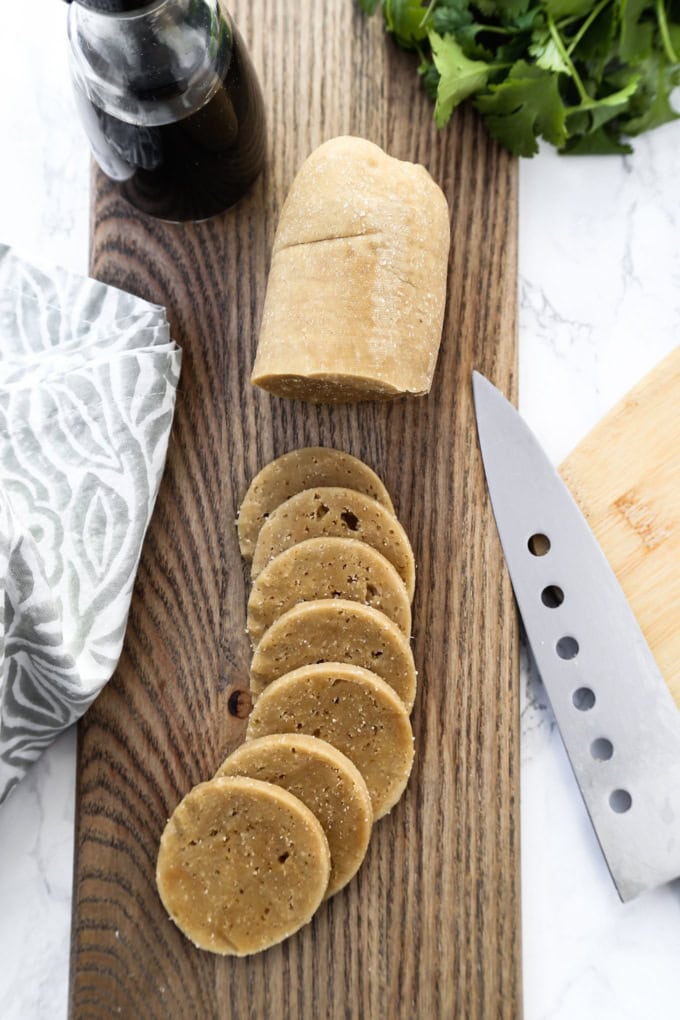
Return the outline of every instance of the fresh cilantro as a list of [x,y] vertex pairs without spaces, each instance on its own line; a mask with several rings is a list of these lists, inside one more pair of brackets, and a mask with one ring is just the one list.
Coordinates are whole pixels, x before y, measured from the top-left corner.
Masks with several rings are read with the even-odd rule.
[[538,150],[536,139],[539,135],[560,149],[567,141],[565,108],[559,94],[557,76],[548,71],[519,60],[512,68],[506,79],[500,83],[490,85],[488,94],[479,95],[475,104],[483,115],[490,133],[499,141],[518,155],[531,156]]
[[673,109],[670,100],[670,93],[679,83],[680,73],[670,65],[663,54],[647,60],[640,68],[640,83],[626,111],[629,115],[625,123],[625,133],[634,136],[678,118],[680,114]]
[[632,147],[628,144],[620,141],[603,126],[589,133],[577,135],[572,139],[568,141],[563,151],[568,154],[575,155],[624,155],[632,153]]
[[434,8],[431,15],[431,28],[437,35],[455,34],[462,28],[473,24],[474,16],[470,10],[467,0],[456,0],[456,2],[450,2],[439,5]]
[[591,0],[545,0],[545,7],[548,14],[555,20],[585,17],[590,13],[594,5]]
[[647,13],[650,6],[649,0],[621,0],[619,11],[619,44],[616,55],[623,63],[637,63],[651,55],[654,45],[654,22],[648,17]]
[[529,56],[533,58],[537,67],[547,71],[569,74],[570,69],[550,32],[549,28],[542,26],[533,33],[531,43],[528,48]]
[[357,0],[361,9],[370,15],[381,9],[385,27],[400,46],[418,52],[418,71],[428,94],[434,101],[435,123],[442,128],[458,105],[470,98],[493,135],[515,155],[529,156],[537,151],[540,138],[555,146],[560,152],[578,154],[621,154],[631,151],[628,139],[680,117],[673,103],[673,93],[680,85],[680,0],[400,0]]
[[419,68],[419,72],[421,76],[424,89],[426,93],[432,100],[436,102],[440,77],[436,67],[430,60],[423,60]]
[[427,37],[428,30],[426,22],[428,15],[427,4],[423,4],[420,0],[383,0],[382,6],[386,29],[393,35],[398,44],[405,48],[412,48]]
[[483,88],[487,83],[489,72],[489,65],[481,61],[474,61],[467,58],[453,36],[441,37],[431,31],[429,38],[434,64],[439,74],[439,78],[434,115],[438,127],[442,127],[449,119],[454,108],[464,99]]

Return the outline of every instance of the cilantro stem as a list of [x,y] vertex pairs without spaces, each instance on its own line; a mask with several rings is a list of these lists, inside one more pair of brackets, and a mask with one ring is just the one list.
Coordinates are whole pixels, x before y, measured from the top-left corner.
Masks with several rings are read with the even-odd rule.
[[420,23],[418,27],[421,28],[423,27],[431,16],[432,12],[436,5],[437,0],[430,0],[429,4],[425,10],[422,18]]
[[567,116],[577,113],[587,112],[587,111],[598,108],[602,105],[601,100],[589,98],[586,99],[574,106],[565,106],[565,112]]
[[670,37],[664,4],[663,0],[657,0],[656,8],[658,24],[665,53],[671,63],[676,64],[680,61],[674,50]]
[[558,23],[558,29],[563,30],[569,27],[573,24],[581,21],[583,16],[582,14],[578,14],[563,18]]
[[569,70],[582,103],[589,103],[591,98],[586,91],[579,75],[565,47],[562,39],[553,19],[552,15],[548,12],[548,25],[550,33],[560,56]]
[[570,56],[601,11],[611,0],[600,0],[583,23],[571,42],[566,52]]

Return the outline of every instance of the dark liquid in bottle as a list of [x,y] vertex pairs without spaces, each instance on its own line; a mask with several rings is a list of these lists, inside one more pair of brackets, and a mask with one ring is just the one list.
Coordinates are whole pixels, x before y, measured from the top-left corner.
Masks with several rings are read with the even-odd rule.
[[[76,84],[76,97],[95,157],[106,174],[118,183],[123,194],[137,209],[169,221],[203,220],[235,204],[243,195],[262,169],[265,152],[265,122],[263,100],[258,80],[238,33],[234,28],[226,72],[203,105],[193,112],[167,123],[145,125],[119,119],[95,105]],[[174,82],[165,88],[171,96]],[[162,100],[156,85],[153,92]]]

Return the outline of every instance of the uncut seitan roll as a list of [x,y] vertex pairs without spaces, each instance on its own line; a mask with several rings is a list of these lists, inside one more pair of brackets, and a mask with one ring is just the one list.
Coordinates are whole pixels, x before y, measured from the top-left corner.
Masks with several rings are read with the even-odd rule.
[[337,403],[425,394],[430,390],[442,333],[450,236],[448,206],[444,195],[423,166],[395,159],[365,139],[341,136],[323,144],[310,155],[298,172],[284,205],[276,233],[252,382],[276,395],[317,402]]

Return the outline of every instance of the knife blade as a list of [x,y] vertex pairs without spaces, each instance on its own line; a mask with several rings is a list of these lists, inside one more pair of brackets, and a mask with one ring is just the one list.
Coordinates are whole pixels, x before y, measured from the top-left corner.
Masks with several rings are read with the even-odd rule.
[[491,503],[520,615],[587,810],[619,896],[624,901],[680,876],[680,714],[616,577],[584,517],[559,474],[516,409],[483,375],[473,372],[473,388],[478,435]]

